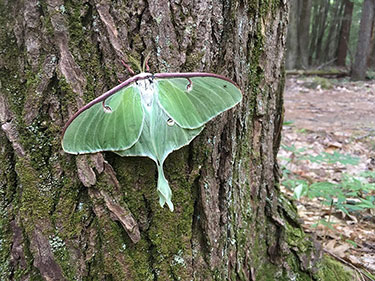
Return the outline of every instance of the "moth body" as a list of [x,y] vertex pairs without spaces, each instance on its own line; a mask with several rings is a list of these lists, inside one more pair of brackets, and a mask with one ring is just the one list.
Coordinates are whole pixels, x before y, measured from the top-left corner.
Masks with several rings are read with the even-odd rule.
[[[152,105],[154,98],[154,93],[156,92],[155,85],[155,84],[152,78],[148,79],[144,79],[137,81],[136,85],[134,86],[138,88],[141,95],[142,101],[142,103],[147,111],[151,111]],[[141,77],[146,77],[151,75],[153,74],[147,73],[142,73],[138,75]]]

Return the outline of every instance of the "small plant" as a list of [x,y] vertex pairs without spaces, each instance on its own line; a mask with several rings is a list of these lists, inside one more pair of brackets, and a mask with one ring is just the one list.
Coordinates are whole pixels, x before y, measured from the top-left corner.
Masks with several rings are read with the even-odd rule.
[[331,213],[333,209],[339,210],[348,215],[352,213],[369,209],[375,209],[375,183],[370,183],[368,179],[375,179],[375,171],[367,171],[357,175],[343,174],[340,181],[336,183],[326,181],[314,182],[311,180],[306,180],[295,174],[288,169],[289,164],[305,160],[316,163],[334,164],[339,163],[343,165],[357,165],[359,162],[359,158],[337,152],[331,153],[324,152],[316,156],[308,155],[305,148],[297,148],[293,145],[291,146],[281,145],[284,150],[291,152],[290,158],[279,158],[286,163],[282,168],[283,176],[282,185],[293,192],[293,197],[298,200],[302,197],[306,197],[311,199],[318,198],[322,205],[329,206],[330,210],[328,220],[322,219],[317,222],[314,226],[321,224],[329,228],[333,228],[330,219]]
[[339,163],[340,163],[344,165],[357,165],[359,161],[359,159],[350,155],[346,154],[342,154],[335,151],[331,154],[332,153],[323,152],[317,156],[313,156],[309,155],[305,157],[300,158],[302,159],[306,159],[311,161],[311,162],[332,164]]

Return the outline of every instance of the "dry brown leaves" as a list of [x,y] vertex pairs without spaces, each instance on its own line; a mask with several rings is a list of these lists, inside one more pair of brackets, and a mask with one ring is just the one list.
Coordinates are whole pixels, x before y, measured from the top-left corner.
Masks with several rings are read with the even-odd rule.
[[[375,81],[365,82],[356,82],[324,80],[319,79],[317,84],[315,78],[304,79],[288,78],[285,92],[285,121],[292,121],[292,125],[284,126],[282,144],[288,146],[294,145],[296,149],[304,149],[303,154],[315,156],[325,153],[333,153],[348,154],[358,157],[359,161],[357,165],[318,163],[314,163],[308,160],[294,159],[296,154],[281,148],[279,154],[280,166],[286,165],[295,177],[305,180],[310,183],[317,182],[326,182],[337,183],[341,181],[344,174],[357,175],[365,171],[375,171]],[[315,233],[320,240],[325,250],[355,266],[375,274],[375,209],[369,209],[362,211],[352,212],[348,215],[329,206],[322,205],[322,198],[310,199],[303,197],[296,202],[299,214],[303,221],[304,231]],[[332,223],[330,227],[319,224],[313,227],[316,223],[323,219]],[[282,190],[291,196],[293,192],[282,186]],[[360,200],[354,197],[349,200]],[[282,160],[287,158],[291,159],[291,161]],[[322,84],[327,88],[322,90]]]

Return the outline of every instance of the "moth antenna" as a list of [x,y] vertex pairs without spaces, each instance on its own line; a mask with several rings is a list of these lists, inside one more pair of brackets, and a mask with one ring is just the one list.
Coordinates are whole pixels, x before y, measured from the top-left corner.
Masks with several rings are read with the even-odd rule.
[[147,73],[148,72],[150,71],[150,68],[148,64],[148,59],[145,63]]
[[191,91],[192,87],[192,82],[189,78],[185,78],[187,79],[189,83],[187,84],[186,89],[188,92]]
[[148,62],[150,58],[151,52],[149,52],[146,56],[146,57],[143,64],[143,70],[146,70],[148,73],[150,70],[150,66],[149,68]]
[[142,69],[140,64],[135,58],[130,55],[128,55],[130,61],[137,67],[140,72],[142,72]]
[[123,67],[127,67],[126,68],[130,74],[135,75],[135,73],[129,65],[127,64],[122,60],[121,59],[121,63],[125,66]]

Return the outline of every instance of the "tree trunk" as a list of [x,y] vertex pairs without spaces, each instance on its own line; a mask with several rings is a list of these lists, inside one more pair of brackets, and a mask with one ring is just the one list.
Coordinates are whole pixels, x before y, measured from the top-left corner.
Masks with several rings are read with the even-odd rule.
[[309,51],[310,25],[310,21],[311,9],[312,1],[310,0],[304,0],[300,2],[301,8],[301,9],[298,27],[298,43],[296,42],[298,44],[299,54],[299,62],[300,62],[298,66],[300,68],[306,69],[308,66]]
[[289,22],[288,26],[287,39],[286,65],[286,69],[294,69],[297,67],[298,55],[299,57],[298,50],[298,32],[299,14],[299,10],[298,8],[299,4],[298,0],[291,0],[290,3]]
[[315,59],[316,44],[317,44],[319,29],[320,29],[320,25],[322,21],[317,21],[318,18],[321,17],[322,12],[322,8],[325,0],[320,0],[318,1],[313,1],[312,10],[312,18],[311,22],[313,22],[316,24],[311,24],[311,30],[309,46],[309,65],[312,65]]
[[312,4],[311,0],[305,0],[301,2],[294,0],[290,2],[289,24],[288,27],[287,48],[286,63],[286,69],[305,69],[308,67],[309,57],[309,45],[310,31],[309,33],[310,24],[311,4]]
[[340,30],[341,24],[342,9],[343,5],[342,6],[342,1],[337,1],[331,6],[329,14],[330,13],[327,36],[324,41],[324,48],[323,46],[324,51],[322,57],[322,63],[329,64],[330,62],[334,62],[336,59],[335,55],[336,55],[337,46],[338,38],[337,39],[338,30]]
[[[370,43],[369,43],[370,45],[368,58],[367,65],[369,67],[373,70],[375,70],[375,15],[374,13],[372,24],[371,34]],[[375,11],[374,12],[375,14]]]
[[[10,1],[0,0],[0,122],[0,185],[1,189],[0,244],[0,280],[7,280],[303,280],[323,280],[325,265],[316,272],[319,252],[312,241],[305,236],[297,221],[295,207],[279,193],[276,161],[282,121],[283,64],[287,18],[287,1],[145,1],[49,0]],[[165,163],[166,175],[173,191],[174,213],[158,205],[155,164],[149,159],[138,157],[121,158],[112,153],[73,156],[64,153],[60,145],[62,129],[69,117],[82,105],[128,77],[119,60],[129,61],[130,55],[141,62],[150,51],[151,72],[210,71],[225,75],[236,80],[245,94],[240,105],[209,123],[201,135],[189,146],[172,153]]]
[[327,19],[329,11],[331,6],[331,2],[328,0],[323,0],[323,3],[321,3],[321,11],[317,16],[319,29],[318,30],[316,43],[315,58],[315,63],[316,65],[320,64],[323,60],[323,56],[324,54],[323,49],[324,35],[326,31],[327,25]]
[[343,0],[345,5],[343,18],[339,37],[337,56],[337,65],[345,67],[346,65],[346,59],[349,43],[350,30],[352,19],[354,4],[352,1],[348,0]]
[[375,8],[375,0],[365,0],[363,3],[361,20],[358,40],[355,58],[351,73],[351,78],[354,80],[364,80],[366,75],[368,54],[369,55],[372,24]]

